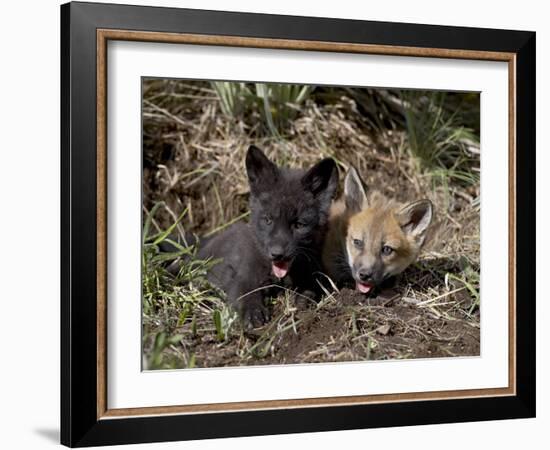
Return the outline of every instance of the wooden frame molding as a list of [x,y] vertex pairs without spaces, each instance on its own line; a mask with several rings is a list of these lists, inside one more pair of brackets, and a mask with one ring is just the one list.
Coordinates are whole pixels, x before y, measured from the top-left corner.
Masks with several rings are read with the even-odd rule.
[[[187,414],[330,406],[452,399],[509,396],[516,394],[516,297],[515,293],[516,279],[516,137],[516,57],[514,53],[501,52],[396,46],[257,38],[104,29],[97,29],[97,312],[97,419],[109,419],[136,416]],[[509,84],[509,235],[509,385],[505,388],[462,390],[393,394],[261,401],[189,405],[119,409],[109,409],[107,402],[107,297],[107,185],[107,44],[109,40],[153,42],[295,50],[358,53],[403,56],[484,60],[508,62]]]
[[176,44],[226,46],[288,50],[321,51],[326,52],[358,53],[400,56],[482,60],[511,62],[514,57],[515,53],[441,48],[435,48],[348,43],[342,43],[323,41],[310,41],[283,39],[257,38],[233,36],[174,33],[165,33],[142,31],[103,29],[97,29],[98,43],[113,40],[166,43]]

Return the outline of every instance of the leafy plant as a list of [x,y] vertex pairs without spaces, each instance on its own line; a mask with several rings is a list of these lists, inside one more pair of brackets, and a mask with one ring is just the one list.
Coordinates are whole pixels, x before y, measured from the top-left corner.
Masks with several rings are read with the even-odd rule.
[[217,81],[211,83],[219,98],[222,110],[227,116],[236,117],[240,115],[253,101],[253,95],[245,83],[229,82],[221,82]]
[[229,335],[230,330],[237,318],[236,313],[228,307],[226,306],[222,308],[214,310],[213,319],[215,327],[218,340],[222,341],[226,340]]
[[156,369],[171,368],[169,364],[166,368],[166,365],[164,358],[163,351],[171,345],[176,345],[181,341],[182,337],[181,335],[177,335],[169,336],[164,332],[160,332],[155,335],[153,347],[149,357],[147,365],[147,369],[152,370]]
[[[186,215],[186,210],[165,230],[151,231],[154,225],[154,216],[165,204],[157,203],[144,219],[142,251],[142,284],[143,344],[148,357],[143,361],[147,368],[152,369],[178,368],[186,361],[186,366],[195,365],[195,356],[187,354],[183,344],[186,335],[193,337],[197,335],[196,313],[199,309],[223,306],[222,294],[207,281],[206,274],[217,261],[213,260],[202,260],[197,257],[196,245],[178,242],[172,234],[177,225]],[[159,246],[163,243],[169,243],[174,250],[161,253]],[[167,271],[167,263],[178,261],[179,269]],[[179,345],[180,357],[167,350]],[[225,331],[231,325],[226,318]]]
[[269,83],[259,83],[251,84],[231,82],[212,82],[212,86],[218,95],[222,111],[228,116],[235,118],[255,110],[259,111],[265,121],[266,126],[273,136],[280,138],[282,132],[287,125],[289,120],[293,119],[299,111],[299,107],[309,96],[313,90],[313,86],[289,84]]
[[269,129],[274,136],[280,137],[280,131],[290,120],[294,118],[299,110],[299,105],[304,102],[313,90],[313,86],[304,85],[282,84],[272,84],[256,83],[256,95],[262,101],[263,109],[263,114]]
[[479,139],[473,130],[462,125],[464,121],[460,119],[460,108],[451,110],[447,97],[448,93],[435,91],[401,91],[402,103],[403,104],[410,149],[421,169],[429,170],[433,177],[445,183],[448,178],[467,185],[479,183]]

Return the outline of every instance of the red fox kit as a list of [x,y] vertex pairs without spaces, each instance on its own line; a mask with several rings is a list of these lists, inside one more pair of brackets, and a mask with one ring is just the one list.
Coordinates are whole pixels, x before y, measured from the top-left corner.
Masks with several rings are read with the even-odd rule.
[[350,168],[345,178],[343,197],[332,204],[329,219],[329,226],[323,250],[323,261],[326,272],[337,285],[354,284],[356,289],[363,293],[367,294],[387,279],[402,272],[416,259],[425,240],[427,230],[432,218],[432,203],[425,199],[404,205],[389,199],[379,192],[371,191],[367,197],[362,183],[355,169]]

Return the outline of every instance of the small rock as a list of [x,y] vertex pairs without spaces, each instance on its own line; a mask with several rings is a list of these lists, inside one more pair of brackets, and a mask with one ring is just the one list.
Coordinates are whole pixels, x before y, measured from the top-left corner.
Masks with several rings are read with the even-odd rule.
[[384,335],[388,335],[391,329],[391,325],[387,324],[377,328],[375,331],[380,334],[386,336]]

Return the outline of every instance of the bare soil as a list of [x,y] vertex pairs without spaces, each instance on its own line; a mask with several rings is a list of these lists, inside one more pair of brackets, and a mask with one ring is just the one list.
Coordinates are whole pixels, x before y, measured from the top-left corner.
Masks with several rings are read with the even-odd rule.
[[[214,332],[200,334],[184,343],[195,354],[195,364],[199,367],[218,367],[240,365],[262,365],[376,360],[480,356],[480,339],[479,316],[467,317],[446,305],[429,307],[419,306],[403,295],[404,289],[385,289],[377,297],[369,298],[356,291],[344,289],[323,305],[294,306],[292,313],[295,326],[279,332],[273,330],[282,324],[276,320],[260,329],[234,336],[228,340],[221,342]],[[452,296],[452,304],[470,301],[470,297],[461,290]],[[285,316],[283,300],[274,304],[274,317]]]

